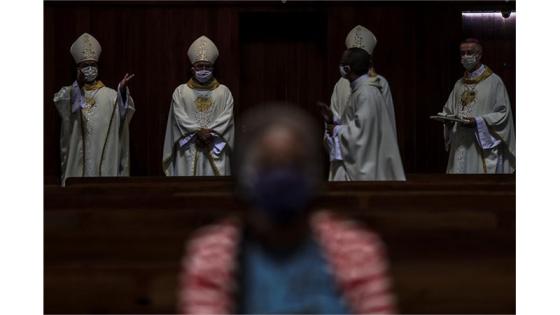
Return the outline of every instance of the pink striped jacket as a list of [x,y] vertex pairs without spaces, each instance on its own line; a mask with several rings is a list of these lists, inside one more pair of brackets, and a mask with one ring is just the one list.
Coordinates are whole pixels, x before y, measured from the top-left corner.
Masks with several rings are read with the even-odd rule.
[[[333,271],[336,283],[353,313],[387,314],[396,312],[395,300],[391,292],[388,268],[383,243],[376,234],[365,229],[353,221],[341,219],[329,212],[323,211],[314,214],[311,219],[312,230],[325,255],[326,259]],[[241,227],[237,221],[229,219],[214,225],[199,230],[189,243],[183,260],[179,286],[179,312],[186,314],[226,314],[235,312],[236,306],[234,298],[236,287],[236,259],[239,246]]]

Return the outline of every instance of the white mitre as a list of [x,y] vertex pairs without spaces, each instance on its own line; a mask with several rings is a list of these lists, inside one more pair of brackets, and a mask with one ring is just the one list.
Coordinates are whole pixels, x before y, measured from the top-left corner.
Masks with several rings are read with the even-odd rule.
[[219,54],[218,48],[216,46],[209,38],[203,35],[194,41],[190,46],[187,53],[191,64],[201,61],[206,61],[214,64],[215,60],[218,58]]
[[97,40],[91,35],[87,33],[84,33],[74,42],[70,48],[70,52],[75,60],[76,64],[86,61],[93,61],[97,62],[102,51],[101,46]]
[[347,49],[357,47],[365,50],[371,55],[377,43],[377,40],[374,34],[370,30],[360,25],[355,26],[348,34],[345,42]]

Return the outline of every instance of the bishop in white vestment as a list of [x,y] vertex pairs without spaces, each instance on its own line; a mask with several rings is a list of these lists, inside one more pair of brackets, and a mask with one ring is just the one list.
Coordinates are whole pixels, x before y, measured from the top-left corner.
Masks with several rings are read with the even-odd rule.
[[[346,48],[350,48],[355,47],[364,49],[371,56],[377,44],[377,40],[374,34],[370,30],[360,25],[356,25],[347,35],[345,42]],[[369,80],[369,84],[378,88],[383,96],[389,117],[389,121],[393,128],[395,135],[397,134],[395,118],[394,104],[390,88],[387,80],[382,75],[377,74],[372,64],[368,72]],[[341,77],[335,85],[331,98],[330,106],[336,120],[340,118],[349,100],[352,91],[349,80]]]
[[118,92],[105,86],[97,77],[97,64],[101,51],[101,47],[98,41],[90,34],[84,33],[72,44],[70,51],[77,65],[78,73],[77,78],[72,85],[63,87],[54,95],[54,103],[62,120],[60,141],[62,180],[63,186],[67,177],[120,176],[129,176],[129,125],[135,110],[133,101],[127,87],[128,81],[134,76],[127,73],[119,85]]
[[169,112],[164,145],[162,166],[166,176],[223,176],[231,174],[230,159],[234,138],[233,97],[228,87],[220,83],[213,77],[213,66],[219,54],[218,49],[212,41],[205,36],[201,36],[191,44],[188,50],[188,56],[192,66],[193,77],[187,83],[179,85],[174,91]]
[[[396,136],[384,98],[378,86],[370,85],[370,78],[368,74],[369,54],[363,49],[354,47],[345,51],[341,63],[341,74],[345,79],[350,81],[351,93],[349,100],[342,113],[339,122],[332,119],[327,119],[327,134],[325,138],[329,146],[331,165],[329,179],[333,181],[380,180],[406,180],[399,151]],[[334,116],[334,112],[330,116]]]
[[444,124],[444,131],[445,146],[449,153],[447,173],[475,173],[484,174],[513,173],[515,169],[515,131],[508,93],[504,84],[500,77],[487,66],[480,63],[482,52],[482,47],[476,39],[467,39],[460,45],[461,55],[461,61],[466,70],[464,77],[457,81],[443,109],[445,115],[452,115],[468,120],[469,123],[454,122]]

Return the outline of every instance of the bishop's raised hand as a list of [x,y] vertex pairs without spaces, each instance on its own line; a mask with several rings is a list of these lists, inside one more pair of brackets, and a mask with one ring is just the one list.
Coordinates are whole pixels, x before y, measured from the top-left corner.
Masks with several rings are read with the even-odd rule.
[[135,75],[135,74],[128,75],[130,74],[128,73],[127,72],[121,81],[120,80],[119,86],[122,88],[126,88],[126,87],[128,83]]

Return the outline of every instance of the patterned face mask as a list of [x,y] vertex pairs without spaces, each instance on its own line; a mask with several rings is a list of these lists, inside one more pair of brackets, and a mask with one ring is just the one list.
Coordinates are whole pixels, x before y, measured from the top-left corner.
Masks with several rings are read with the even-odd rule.
[[80,69],[82,70],[80,70],[84,77],[85,81],[89,83],[94,81],[97,77],[98,73],[98,70],[96,66],[89,66],[85,67]]

